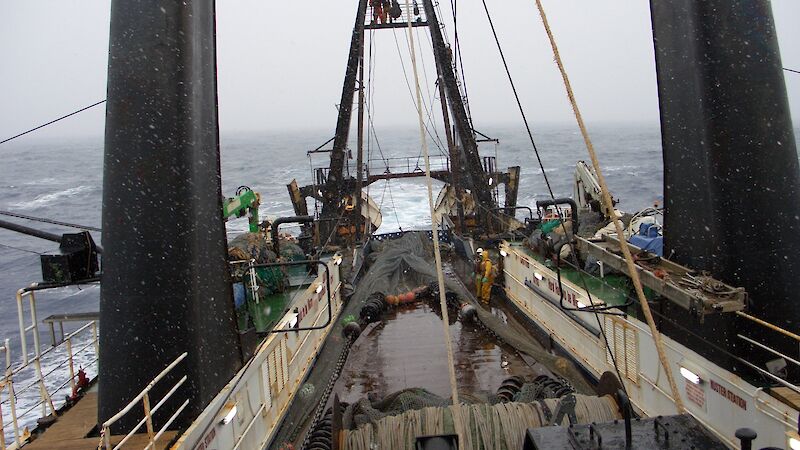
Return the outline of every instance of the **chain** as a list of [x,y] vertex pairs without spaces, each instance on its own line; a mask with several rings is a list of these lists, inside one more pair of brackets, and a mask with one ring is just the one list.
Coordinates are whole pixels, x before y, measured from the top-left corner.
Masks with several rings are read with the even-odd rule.
[[[326,387],[321,396],[310,425],[300,448],[305,449],[308,443],[310,436],[324,416],[325,407],[332,392],[335,384],[339,377],[346,361],[350,349],[356,338],[348,337],[343,347]],[[296,434],[290,440],[294,440]]]

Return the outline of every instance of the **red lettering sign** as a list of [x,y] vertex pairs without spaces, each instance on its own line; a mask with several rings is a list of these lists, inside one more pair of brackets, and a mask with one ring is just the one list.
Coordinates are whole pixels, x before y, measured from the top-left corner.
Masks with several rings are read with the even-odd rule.
[[710,386],[713,391],[716,392],[733,403],[737,406],[744,410],[748,409],[747,408],[747,402],[742,398],[718,383],[713,380],[710,380]]
[[206,450],[212,442],[215,437],[216,432],[214,428],[212,428],[209,432],[204,438],[195,448],[195,450]]

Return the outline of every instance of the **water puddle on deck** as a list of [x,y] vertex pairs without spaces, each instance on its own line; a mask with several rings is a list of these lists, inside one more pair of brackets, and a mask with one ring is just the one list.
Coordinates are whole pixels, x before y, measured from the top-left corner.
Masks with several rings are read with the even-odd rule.
[[[447,353],[444,343],[441,317],[438,308],[429,300],[392,309],[385,314],[383,321],[366,328],[351,350],[344,368],[335,388],[341,401],[354,402],[370,393],[376,394],[379,398],[405,388],[420,387],[445,398],[451,397],[447,364]],[[464,324],[456,319],[456,314],[450,311],[450,327],[459,393],[494,393],[504,379],[516,375],[531,379],[537,375],[518,355],[510,346],[501,343],[474,324]]]

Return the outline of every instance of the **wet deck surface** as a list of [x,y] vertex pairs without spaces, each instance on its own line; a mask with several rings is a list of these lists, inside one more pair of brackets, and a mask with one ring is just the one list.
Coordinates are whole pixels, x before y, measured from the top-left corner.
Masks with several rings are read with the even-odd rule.
[[[444,344],[441,316],[433,301],[429,300],[388,310],[383,321],[366,328],[351,350],[344,368],[334,390],[343,402],[354,402],[371,392],[380,397],[405,388],[420,387],[445,398],[450,398],[446,348]],[[512,348],[498,341],[476,325],[460,323],[451,311],[450,316],[450,326],[459,392],[493,394],[505,378],[516,375],[531,379],[538,374],[522,360]]]

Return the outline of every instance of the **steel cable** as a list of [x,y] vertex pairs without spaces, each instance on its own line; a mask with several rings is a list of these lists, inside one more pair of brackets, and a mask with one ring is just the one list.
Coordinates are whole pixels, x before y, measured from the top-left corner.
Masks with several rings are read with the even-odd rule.
[[33,128],[13,136],[0,141],[0,145],[35,131],[62,120],[84,111],[92,108],[106,102],[106,100],[104,99],[88,106],[82,108],[70,113]]
[[[508,79],[529,138],[551,199],[555,203],[555,196],[538,150],[529,124],[522,105],[512,77],[489,11],[487,6],[485,0],[481,0],[497,47]],[[611,350],[610,344],[604,329],[602,325],[597,311],[593,311],[600,330],[612,360],[613,365],[620,381],[623,379],[619,370],[615,355]],[[555,208],[559,221],[564,232],[565,236],[569,236],[561,212],[556,204]],[[591,306],[594,303],[585,280],[580,272],[579,273],[584,290],[587,292],[589,300]],[[557,271],[560,283],[561,272],[557,266]],[[622,383],[623,390],[627,393],[624,383]],[[563,289],[560,295],[563,301]],[[572,231],[577,233],[577,229]]]

